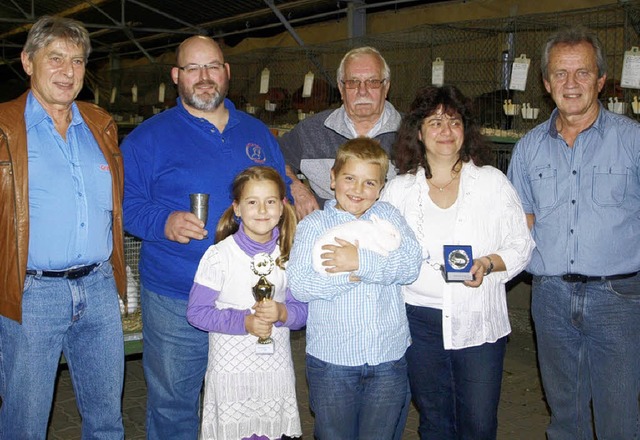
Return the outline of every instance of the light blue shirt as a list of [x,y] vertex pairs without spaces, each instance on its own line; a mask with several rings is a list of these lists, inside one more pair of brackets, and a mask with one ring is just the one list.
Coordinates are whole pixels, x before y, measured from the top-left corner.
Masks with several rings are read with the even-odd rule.
[[351,213],[336,209],[335,199],[326,203],[324,209],[315,211],[303,219],[298,225],[287,271],[290,286],[293,296],[300,301],[309,303],[306,338],[306,350],[308,354],[329,363],[345,366],[375,365],[400,359],[404,354],[410,342],[409,332],[401,286],[412,282],[417,278],[421,264],[421,249],[410,227],[397,209],[386,202],[377,202],[359,218],[366,221],[374,214],[391,222],[398,230],[402,239],[400,247],[386,257],[364,248],[359,249],[359,269],[353,274],[361,278],[361,282],[350,282],[348,273],[329,276],[315,272],[312,266],[312,249],[317,239],[328,229],[356,219]]
[[53,121],[31,92],[27,99],[25,118],[27,130],[29,189],[29,237],[28,268],[38,270],[64,270],[69,268],[103,262],[109,259],[112,251],[112,184],[109,166],[89,128],[82,118],[75,103],[72,104],[72,120],[66,134],[66,142],[56,130]]
[[628,118],[605,110],[601,104],[599,114],[594,124],[578,135],[571,149],[556,131],[557,108],[550,119],[532,130],[518,142],[513,151],[508,174],[521,199],[525,212],[536,216],[532,233],[536,246],[527,270],[535,275],[555,276],[570,273],[578,273],[590,276],[601,276],[630,273],[640,270],[640,154],[640,124]]

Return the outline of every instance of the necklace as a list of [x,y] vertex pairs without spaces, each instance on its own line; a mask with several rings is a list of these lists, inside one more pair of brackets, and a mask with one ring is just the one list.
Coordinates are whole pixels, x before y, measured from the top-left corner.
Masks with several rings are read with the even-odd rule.
[[434,184],[431,180],[432,179],[426,179],[428,183],[441,192],[443,192],[445,188],[447,188],[458,176],[457,172],[451,179],[450,181],[443,186],[441,187]]
[[[416,226],[416,234],[419,242],[421,246],[425,246],[424,221],[424,212],[422,192],[422,185],[418,185],[418,203],[419,207],[418,214],[418,222]],[[432,268],[437,271],[441,271],[443,267],[443,264],[431,258],[428,251],[423,250],[423,260]],[[426,251],[427,256],[424,255]]]

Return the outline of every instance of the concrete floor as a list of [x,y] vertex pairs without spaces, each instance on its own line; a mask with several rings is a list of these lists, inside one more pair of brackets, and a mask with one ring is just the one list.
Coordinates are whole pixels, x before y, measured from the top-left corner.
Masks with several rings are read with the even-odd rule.
[[[510,319],[513,331],[509,338],[504,366],[502,390],[498,416],[499,420],[498,440],[537,440],[546,438],[544,433],[549,417],[540,383],[536,359],[534,339],[530,317],[530,285],[521,280],[517,280],[509,286],[507,297]],[[125,384],[123,400],[123,418],[127,440],[145,439],[144,425],[146,402],[146,387],[143,375],[141,355],[131,355],[127,357]],[[49,440],[73,440],[80,439],[80,418],[78,414],[68,371],[65,366],[61,366],[59,374],[49,431]],[[298,331],[291,334],[292,352],[296,371],[298,400],[301,416],[304,439],[309,440],[313,438],[313,417],[308,406],[308,393],[304,373],[305,331]],[[418,413],[412,406],[402,440],[417,440]]]
[[[499,423],[498,440],[531,440],[544,439],[544,431],[549,418],[540,385],[533,338],[529,324],[528,310],[512,307],[509,313],[514,331],[509,339],[504,367],[503,385],[499,413]],[[142,362],[139,354],[127,357],[123,408],[126,439],[145,439],[144,420],[146,401],[146,388],[142,371]],[[71,440],[80,439],[80,418],[77,411],[68,372],[65,367],[61,367],[48,438],[56,440]],[[292,350],[296,369],[298,398],[300,407],[304,438],[309,440],[313,438],[313,418],[308,407],[308,394],[304,374],[304,332],[292,332]],[[412,407],[402,440],[418,440],[417,430],[418,420],[417,411]]]

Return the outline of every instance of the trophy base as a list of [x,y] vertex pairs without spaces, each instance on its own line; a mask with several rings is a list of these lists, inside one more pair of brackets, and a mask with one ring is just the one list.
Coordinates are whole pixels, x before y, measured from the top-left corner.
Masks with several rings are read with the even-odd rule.
[[256,342],[256,354],[261,355],[270,355],[274,354],[275,349],[275,345],[273,342],[267,343],[262,343],[258,342],[257,344]]
[[445,280],[445,282],[449,283],[454,282],[461,282],[474,280],[474,276],[471,273],[467,272],[464,273],[460,272],[456,272],[448,273],[443,271],[443,276]]

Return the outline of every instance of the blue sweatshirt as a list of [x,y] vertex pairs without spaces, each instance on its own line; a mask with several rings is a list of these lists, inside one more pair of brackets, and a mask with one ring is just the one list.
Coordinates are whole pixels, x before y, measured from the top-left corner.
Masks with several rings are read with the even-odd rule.
[[[267,127],[260,121],[240,111],[228,100],[223,103],[229,112],[229,120],[223,132],[204,119],[189,114],[178,98],[176,106],[161,113],[144,122],[127,136],[121,146],[124,160],[125,184],[123,208],[125,230],[143,240],[140,256],[139,271],[143,286],[155,293],[187,301],[200,258],[213,242],[217,223],[222,213],[232,204],[231,185],[235,176],[248,167],[256,165],[272,166],[284,177],[284,161],[277,142]],[[205,227],[210,235],[203,240],[193,240],[185,245],[166,239],[164,230],[167,218],[173,211],[190,211],[189,193],[209,193],[209,215]]]

